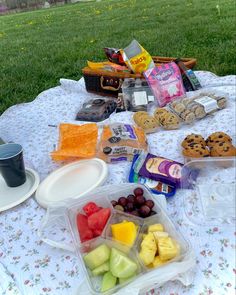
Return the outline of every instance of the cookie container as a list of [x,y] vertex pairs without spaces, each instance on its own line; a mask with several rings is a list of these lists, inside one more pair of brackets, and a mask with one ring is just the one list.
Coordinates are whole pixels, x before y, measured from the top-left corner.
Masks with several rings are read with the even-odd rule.
[[[74,249],[71,249],[76,252],[86,278],[84,285],[83,294],[103,294],[107,295],[114,294],[133,294],[137,295],[143,290],[147,291],[155,286],[159,286],[172,279],[177,279],[181,281],[185,284],[189,284],[192,276],[190,270],[195,266],[195,256],[191,246],[184,238],[175,226],[160,203],[158,198],[154,199],[151,193],[144,185],[138,184],[121,184],[101,187],[96,189],[88,194],[76,200],[68,200],[62,205],[61,203],[59,208],[54,208],[58,213],[65,221],[66,227],[70,232],[73,241]],[[137,263],[137,276],[123,283],[118,285],[106,292],[100,293],[102,276],[94,277],[84,262],[84,255],[103,243],[122,251]],[[140,239],[142,235],[146,230],[148,224],[154,223],[159,222],[163,224],[166,231],[180,244],[181,250],[180,255],[171,261],[162,266],[151,270],[144,266],[138,256],[140,249]],[[83,206],[91,201],[105,208],[111,208],[111,215],[106,224],[101,236],[82,243],[79,237],[76,221],[77,214],[82,211]],[[153,200],[155,204],[154,209],[156,214],[146,218],[131,215],[115,210],[111,205],[111,200],[117,200],[122,196],[127,196],[133,193],[135,188],[142,188],[146,199]],[[116,241],[112,238],[109,226],[115,222],[124,220],[129,221],[133,221],[138,227],[137,234],[135,242],[129,246]],[[43,240],[51,245],[70,250],[63,242],[54,245],[51,241]],[[49,215],[46,223],[50,224],[52,220]],[[47,211],[50,212],[50,207]]]
[[[191,184],[192,188],[187,190],[183,189],[182,191],[184,199],[184,210],[186,215],[190,221],[198,225],[215,226],[219,224],[228,224],[234,226],[235,218],[235,206],[236,184],[235,176],[236,174],[236,157],[230,157],[228,158],[224,157],[206,158],[193,159],[185,164],[182,170],[182,174],[186,176]],[[191,171],[198,170],[198,176],[195,180],[191,176]]]
[[122,92],[126,111],[135,111],[133,112],[142,111],[147,111],[147,105],[154,102],[154,97],[151,90],[148,85],[148,84],[145,79],[144,79],[125,78],[123,83],[122,86]]
[[197,91],[188,92],[186,96],[175,100],[167,105],[167,108],[172,112],[179,117],[180,121],[186,124],[190,124],[197,120],[199,120],[215,112],[225,108],[227,105],[227,100],[226,96],[223,92],[219,91],[215,91],[211,89],[201,89]]

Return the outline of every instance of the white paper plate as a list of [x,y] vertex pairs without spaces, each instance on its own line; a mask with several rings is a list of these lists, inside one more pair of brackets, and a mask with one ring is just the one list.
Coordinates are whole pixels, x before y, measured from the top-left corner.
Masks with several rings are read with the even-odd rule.
[[107,177],[108,173],[108,168],[106,163],[100,159],[94,158],[95,159],[83,160],[74,162],[66,165],[56,170],[49,175],[39,186],[36,192],[35,196],[37,201],[41,206],[45,208],[58,202],[64,201],[71,198],[78,198],[84,195],[92,190],[98,186],[102,185]]
[[3,178],[0,173],[0,212],[11,208],[18,205],[23,202],[28,198],[35,192],[38,187],[40,181],[37,172],[32,169],[28,168],[25,168],[26,172],[26,182],[23,184],[17,187],[8,187],[5,182]]

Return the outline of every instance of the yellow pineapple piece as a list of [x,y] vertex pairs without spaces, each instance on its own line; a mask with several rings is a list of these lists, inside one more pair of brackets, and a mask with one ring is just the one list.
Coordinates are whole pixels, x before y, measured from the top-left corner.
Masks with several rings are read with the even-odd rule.
[[158,243],[158,238],[163,237],[167,237],[170,235],[168,233],[163,231],[164,232],[160,231],[155,231],[157,232],[153,232],[153,233],[156,243]]
[[153,265],[151,266],[155,268],[165,264],[166,262],[167,261],[162,261],[159,256],[156,256],[153,261],[151,265]]
[[177,246],[177,243],[174,241],[169,237],[161,237],[157,239],[157,246],[159,255],[161,260],[164,261],[172,259],[178,255],[179,250]]
[[151,232],[164,231],[164,228],[162,224],[152,224],[154,225],[150,225],[148,228],[148,232]]
[[148,265],[152,263],[154,259],[157,250],[157,246],[153,235],[150,231],[144,238],[141,244],[141,250],[139,254],[139,256],[145,265]]

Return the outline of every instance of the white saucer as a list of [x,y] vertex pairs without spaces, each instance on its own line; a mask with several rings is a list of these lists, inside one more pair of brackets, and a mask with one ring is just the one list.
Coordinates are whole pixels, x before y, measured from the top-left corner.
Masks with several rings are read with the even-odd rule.
[[103,184],[108,174],[108,168],[106,163],[102,160],[95,158],[92,159],[76,161],[66,165],[52,172],[46,179],[42,181],[38,188],[36,192],[35,197],[37,201],[42,207],[46,208],[50,205],[53,205],[59,202],[63,202],[69,199],[76,199],[84,195],[92,190],[97,187]]
[[9,209],[18,205],[23,202],[33,194],[36,190],[38,186],[40,181],[37,172],[32,169],[28,168],[26,168],[26,182],[20,186],[16,187],[8,187],[5,182],[3,178],[0,173],[0,212]]

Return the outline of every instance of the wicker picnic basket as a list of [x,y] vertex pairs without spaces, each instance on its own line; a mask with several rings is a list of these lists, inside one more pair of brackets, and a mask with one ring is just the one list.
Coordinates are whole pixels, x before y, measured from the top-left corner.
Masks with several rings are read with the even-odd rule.
[[[113,72],[101,70],[93,70],[88,67],[84,67],[82,71],[84,77],[86,89],[89,92],[95,93],[104,96],[112,96],[117,97],[122,85],[124,78],[139,78],[143,76],[139,74],[132,74],[120,72]],[[161,64],[170,62],[176,59],[171,57],[162,57],[154,56],[153,59],[156,65],[161,65]],[[192,58],[181,58],[187,68],[192,69],[196,63],[196,59]]]

